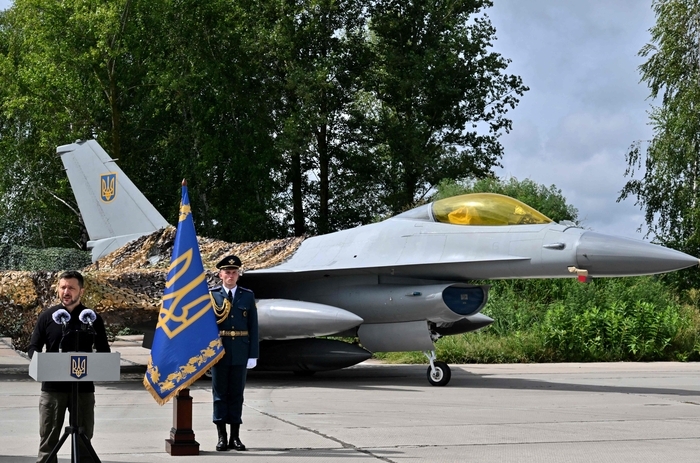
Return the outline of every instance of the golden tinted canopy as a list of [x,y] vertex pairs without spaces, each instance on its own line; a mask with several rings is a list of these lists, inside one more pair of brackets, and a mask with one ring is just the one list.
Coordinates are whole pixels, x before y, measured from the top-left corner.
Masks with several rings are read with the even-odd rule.
[[552,222],[548,217],[522,202],[510,197],[493,193],[472,193],[448,198],[436,201],[432,206],[432,213],[435,220],[439,222],[460,225],[476,225],[495,226],[529,224],[546,224]]

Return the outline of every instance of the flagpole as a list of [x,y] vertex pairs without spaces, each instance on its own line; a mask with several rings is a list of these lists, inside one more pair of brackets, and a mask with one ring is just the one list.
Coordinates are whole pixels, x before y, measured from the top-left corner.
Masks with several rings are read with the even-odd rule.
[[171,260],[150,353],[150,357],[143,383],[148,391],[161,406],[173,398],[173,426],[170,433],[170,439],[166,439],[166,451],[172,455],[199,455],[199,444],[194,439],[192,428],[192,401],[188,387],[207,372],[225,354],[218,328],[197,239],[187,188],[187,182],[183,178],[177,229],[173,245]]
[[[193,407],[192,409],[193,400],[189,393],[189,388],[185,388],[180,390],[173,400],[173,426],[170,431],[170,439],[166,439],[166,452],[173,456],[186,456],[199,455],[199,444],[195,439],[195,435],[192,426]],[[186,179],[182,179],[182,187],[186,187],[187,183]]]

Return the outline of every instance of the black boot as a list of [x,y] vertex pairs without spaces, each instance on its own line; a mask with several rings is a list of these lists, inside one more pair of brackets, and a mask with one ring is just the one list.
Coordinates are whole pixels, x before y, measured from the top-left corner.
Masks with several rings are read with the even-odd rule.
[[228,450],[227,443],[227,435],[225,423],[216,423],[218,435],[218,441],[216,447],[216,451],[224,451]]
[[245,451],[246,449],[245,445],[241,441],[239,437],[239,433],[240,425],[238,424],[231,424],[231,436],[228,444],[229,448],[239,451]]

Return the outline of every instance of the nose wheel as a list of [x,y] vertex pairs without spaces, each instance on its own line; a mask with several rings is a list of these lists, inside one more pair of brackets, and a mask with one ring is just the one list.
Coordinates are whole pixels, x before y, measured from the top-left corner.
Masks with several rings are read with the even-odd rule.
[[435,351],[429,351],[431,352],[424,353],[430,362],[427,372],[427,376],[429,383],[433,386],[444,386],[448,384],[451,378],[451,371],[449,366],[444,362],[435,360]]

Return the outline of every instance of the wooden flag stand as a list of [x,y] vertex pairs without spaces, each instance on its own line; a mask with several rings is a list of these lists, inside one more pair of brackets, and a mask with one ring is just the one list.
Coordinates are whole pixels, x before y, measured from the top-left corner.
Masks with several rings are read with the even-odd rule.
[[192,398],[189,394],[189,388],[184,388],[173,398],[173,426],[170,432],[170,439],[166,439],[165,443],[166,452],[173,456],[184,456],[199,455],[199,443],[195,441],[195,435],[192,429]]

